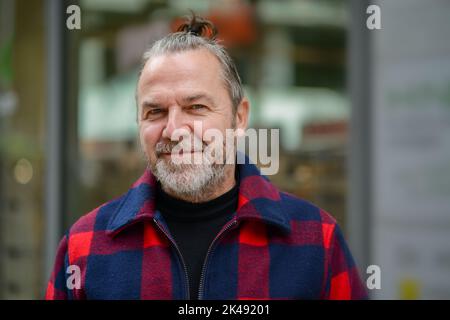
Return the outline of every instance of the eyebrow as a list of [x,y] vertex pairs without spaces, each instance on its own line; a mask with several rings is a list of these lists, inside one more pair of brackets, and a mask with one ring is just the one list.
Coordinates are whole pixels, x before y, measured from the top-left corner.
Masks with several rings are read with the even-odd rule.
[[144,108],[159,108],[162,106],[158,103],[157,103],[150,101],[143,101],[141,105],[143,109]]
[[[181,98],[181,100],[184,104],[188,104],[202,99],[206,100],[209,104],[215,107],[216,105],[212,98],[209,96],[203,93],[199,93]],[[160,103],[149,100],[144,100],[141,104],[143,108],[161,108],[162,106]]]
[[195,101],[203,99],[207,101],[208,103],[214,107],[216,106],[216,105],[212,98],[205,94],[201,93],[200,93],[198,94],[197,94],[185,97],[181,99],[183,102],[184,103],[191,103]]

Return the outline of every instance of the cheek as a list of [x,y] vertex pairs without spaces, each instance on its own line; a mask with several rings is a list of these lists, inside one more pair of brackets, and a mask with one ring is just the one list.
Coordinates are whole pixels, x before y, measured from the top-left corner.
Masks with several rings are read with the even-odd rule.
[[142,146],[146,152],[153,151],[157,142],[160,140],[162,130],[163,129],[156,126],[141,126],[140,131],[140,139]]
[[209,129],[219,130],[225,138],[225,133],[227,129],[231,128],[231,118],[225,117],[218,117],[216,118],[210,120],[212,121],[205,122],[203,125],[203,131],[205,131]]

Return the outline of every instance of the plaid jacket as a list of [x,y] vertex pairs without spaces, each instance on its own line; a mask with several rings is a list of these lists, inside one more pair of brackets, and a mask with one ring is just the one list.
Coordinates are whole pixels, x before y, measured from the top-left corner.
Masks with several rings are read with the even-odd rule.
[[[357,299],[366,298],[366,293],[351,255],[339,227],[331,216],[319,208],[305,201],[280,191],[263,176],[253,164],[237,165],[240,172],[238,209],[216,237],[210,247],[204,262],[198,299]],[[170,233],[160,212],[155,210],[154,189],[156,185],[156,178],[147,170],[125,195],[103,205],[82,217],[74,224],[60,242],[53,271],[46,292],[46,299],[190,299],[186,268],[179,250]],[[79,275],[79,286],[74,277]],[[77,266],[76,272],[68,266]]]

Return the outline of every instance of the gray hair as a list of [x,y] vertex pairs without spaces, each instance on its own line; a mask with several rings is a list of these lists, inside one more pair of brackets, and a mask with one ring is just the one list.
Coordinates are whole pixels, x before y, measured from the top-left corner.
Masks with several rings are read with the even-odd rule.
[[[214,26],[208,21],[202,19],[194,16],[190,21],[180,27],[178,32],[172,33],[155,42],[147,49],[143,55],[143,62],[139,74],[139,79],[144,66],[148,60],[155,56],[192,50],[202,49],[206,49],[217,58],[221,66],[221,76],[229,93],[233,108],[233,113],[235,113],[238,106],[242,100],[244,95],[241,81],[235,65],[231,57],[226,50],[215,38],[216,31]],[[208,28],[212,28],[212,36],[208,38],[201,35]]]

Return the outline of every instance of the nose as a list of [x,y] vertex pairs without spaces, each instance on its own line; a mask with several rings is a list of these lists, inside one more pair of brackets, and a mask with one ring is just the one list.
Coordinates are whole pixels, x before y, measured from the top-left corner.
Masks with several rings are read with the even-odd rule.
[[190,133],[189,126],[185,122],[183,118],[182,111],[178,108],[169,108],[167,116],[167,121],[162,133],[162,138],[167,139],[173,141],[179,141],[181,136],[187,135]]

